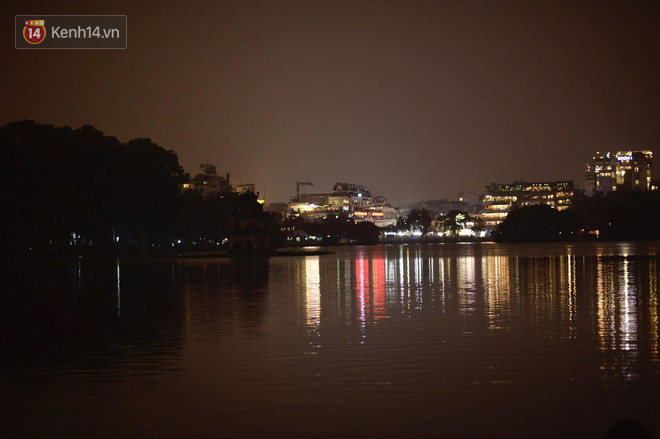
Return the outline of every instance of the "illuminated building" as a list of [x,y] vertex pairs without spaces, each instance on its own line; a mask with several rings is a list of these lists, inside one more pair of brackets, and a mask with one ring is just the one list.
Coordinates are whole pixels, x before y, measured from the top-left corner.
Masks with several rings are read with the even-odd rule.
[[[289,203],[290,208],[294,211],[310,213],[334,213],[343,212],[351,215],[356,210],[368,208],[372,203],[372,198],[370,193],[365,186],[347,183],[336,183],[331,193],[301,193],[298,190],[297,198]],[[308,186],[312,183],[304,183]]]
[[397,222],[397,210],[389,206],[374,206],[366,210],[357,210],[353,212],[353,218],[356,223],[363,222],[371,222],[380,227],[394,226]]
[[376,196],[371,199],[369,206],[353,212],[353,218],[356,223],[363,222],[370,222],[379,227],[395,226],[397,222],[398,210],[388,205],[384,196]]
[[652,190],[652,151],[620,151],[614,154],[608,153],[602,154],[598,153],[593,158],[591,162],[586,164],[586,195],[592,196],[598,193],[606,194],[611,191],[622,190]]
[[328,203],[332,208],[334,210],[339,210],[351,213],[357,209],[364,209],[369,207],[372,203],[372,199],[370,191],[365,186],[349,183],[336,183],[331,194],[329,194]]
[[628,189],[631,190],[648,190],[651,188],[652,174],[652,151],[621,151],[616,153],[615,182],[614,190]]
[[522,181],[517,181],[512,184],[497,184],[493,183],[486,188],[486,194],[482,201],[482,208],[480,216],[484,221],[484,225],[488,228],[492,228],[503,221],[511,210],[513,206],[522,207],[533,205],[545,204],[558,210],[564,210],[569,207],[575,192],[573,181],[540,182],[531,183]]
[[586,163],[586,189],[585,194],[592,197],[595,193],[600,192],[606,194],[611,191],[614,184],[613,173],[614,175],[614,168],[613,159],[610,153],[600,154],[598,151],[590,163]]
[[232,193],[232,188],[229,182],[230,174],[226,173],[226,178],[217,175],[215,166],[211,164],[200,164],[200,172],[195,177],[191,179],[190,188],[198,192],[205,197],[228,194]]
[[297,182],[297,195],[289,204],[288,215],[293,216],[304,214],[309,218],[325,218],[330,215],[344,214],[358,222],[369,221],[381,227],[396,224],[396,210],[387,204],[385,198],[381,196],[373,197],[366,186],[349,183],[336,183],[331,193],[304,193],[300,191],[300,186],[313,186],[307,182]]

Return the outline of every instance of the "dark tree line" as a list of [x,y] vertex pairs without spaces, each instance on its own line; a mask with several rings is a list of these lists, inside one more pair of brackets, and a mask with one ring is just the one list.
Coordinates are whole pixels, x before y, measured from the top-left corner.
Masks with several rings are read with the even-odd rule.
[[192,243],[222,242],[229,234],[229,217],[235,197],[205,199],[193,191],[181,192],[181,186],[187,179],[175,153],[167,150],[147,139],[134,139],[124,144],[88,125],[77,129],[40,124],[25,120],[0,126],[0,175],[2,186],[0,198],[0,252],[8,253],[31,251],[60,251],[73,248],[113,249],[164,249],[181,240],[184,245]]
[[576,237],[575,232],[575,216],[572,212],[566,211],[558,211],[547,205],[533,205],[516,209],[510,212],[507,217],[498,227],[495,233],[495,240],[503,242],[546,242],[566,240]]
[[660,240],[660,191],[617,191],[604,196],[584,197],[574,202],[568,210],[559,212],[545,205],[523,207],[512,211],[496,230],[496,240],[504,242],[521,242],[560,241],[590,239],[619,240]]

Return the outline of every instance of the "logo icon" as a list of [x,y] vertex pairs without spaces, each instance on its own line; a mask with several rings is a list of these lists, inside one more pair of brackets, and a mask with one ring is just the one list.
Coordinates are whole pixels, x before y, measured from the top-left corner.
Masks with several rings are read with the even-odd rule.
[[45,40],[46,35],[46,31],[45,24],[44,20],[25,20],[25,24],[23,30],[23,35],[26,41],[31,44],[38,44]]

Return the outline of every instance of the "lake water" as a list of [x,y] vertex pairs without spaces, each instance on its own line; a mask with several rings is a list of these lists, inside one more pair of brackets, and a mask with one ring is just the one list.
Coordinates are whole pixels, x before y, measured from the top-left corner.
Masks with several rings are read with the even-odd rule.
[[604,438],[615,423],[631,419],[657,438],[660,431],[659,243],[584,244],[538,245],[462,244],[406,245],[331,248],[332,255],[259,259],[219,259],[132,261],[3,262],[0,295],[0,438],[165,438],[325,437],[388,438],[482,437],[505,438]]

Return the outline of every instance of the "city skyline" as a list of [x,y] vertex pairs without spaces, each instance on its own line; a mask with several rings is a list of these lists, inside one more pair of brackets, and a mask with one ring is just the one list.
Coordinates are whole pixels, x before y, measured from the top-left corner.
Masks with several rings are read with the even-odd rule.
[[16,50],[9,31],[1,50],[0,91],[7,101],[0,111],[0,124],[25,119],[58,126],[92,125],[122,141],[146,136],[165,148],[175,150],[184,169],[193,176],[200,163],[212,163],[242,183],[253,183],[269,202],[286,202],[295,192],[295,181],[310,181],[321,191],[342,180],[363,184],[397,205],[430,199],[453,198],[459,190],[480,193],[492,182],[572,180],[584,190],[584,167],[596,151],[650,150],[657,154],[660,141],[660,36],[657,31],[660,5],[643,2],[620,4],[592,2],[529,2],[516,4],[469,2],[440,3],[322,2],[199,2],[156,10],[132,2],[114,1],[93,7],[77,1],[55,6],[39,1],[28,6],[11,0],[2,4],[2,18],[11,24],[15,14],[124,14],[128,20],[128,48],[124,50]]

